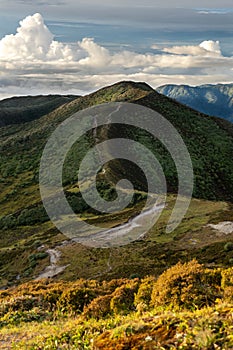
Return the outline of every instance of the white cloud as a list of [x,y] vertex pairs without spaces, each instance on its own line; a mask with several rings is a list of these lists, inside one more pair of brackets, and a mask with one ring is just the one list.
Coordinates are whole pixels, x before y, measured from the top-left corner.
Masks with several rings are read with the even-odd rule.
[[233,12],[233,8],[196,8],[198,9],[194,9],[200,14],[206,14],[223,15],[228,14]]
[[44,58],[46,55],[49,49],[53,39],[53,35],[51,33],[45,25],[42,18],[40,14],[36,14],[33,16],[29,16],[20,22],[20,26],[17,30],[17,33],[14,35],[8,35],[3,38],[0,42],[0,58],[9,60],[27,58],[25,59],[38,58]]
[[171,53],[179,55],[184,55],[201,56],[214,57],[221,56],[221,50],[219,41],[206,40],[208,41],[204,41],[198,45],[175,46],[168,48],[164,48],[163,51],[169,53]]
[[40,13],[22,19],[15,35],[7,35],[0,42],[0,98],[12,95],[48,93],[82,93],[89,92],[108,84],[121,80],[143,80],[155,87],[167,83],[183,83],[195,85],[203,83],[230,82],[233,77],[233,72],[231,68],[233,64],[233,57],[223,57],[219,41],[205,40],[198,45],[175,46],[163,48],[154,44],[153,48],[161,51],[144,54],[128,51],[111,52],[107,49],[99,45],[91,38],[84,38],[79,42],[71,44],[65,44],[54,40],[54,37],[45,24]]
[[92,38],[84,38],[79,44],[80,48],[84,50],[88,55],[86,58],[81,59],[78,63],[83,66],[87,65],[97,67],[103,67],[110,63],[111,61],[111,57],[109,51],[103,47],[100,46],[96,44]]
[[209,53],[214,54],[221,55],[221,50],[219,41],[215,41],[207,40],[209,41],[204,41],[198,46],[201,48],[205,50]]

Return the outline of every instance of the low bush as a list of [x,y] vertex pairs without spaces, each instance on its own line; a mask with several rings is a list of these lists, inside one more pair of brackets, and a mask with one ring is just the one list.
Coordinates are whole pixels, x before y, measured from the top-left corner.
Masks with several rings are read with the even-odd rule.
[[154,307],[161,306],[169,308],[184,308],[188,309],[199,308],[213,304],[217,298],[221,295],[220,290],[220,280],[218,285],[216,282],[217,278],[213,272],[206,269],[195,260],[183,264],[179,263],[165,271],[154,284],[152,295],[151,305]]
[[156,280],[157,279],[153,276],[149,276],[141,280],[141,282],[137,293],[135,296],[134,304],[138,309],[138,305],[140,307],[144,305],[144,307],[145,309],[149,307],[151,300],[151,296],[154,284]]
[[221,286],[223,290],[224,295],[223,296],[225,302],[233,302],[233,267],[227,269],[223,269],[221,272],[222,276]]
[[119,287],[113,292],[112,297],[110,304],[110,307],[112,311],[116,314],[126,314],[133,310],[135,310],[134,302],[135,294],[137,293],[139,285],[139,281],[137,280],[132,280],[131,283],[128,283]]
[[97,297],[98,295],[97,291],[94,289],[82,287],[72,287],[72,288],[65,290],[60,297],[58,302],[57,303],[58,308],[62,311],[65,312],[71,312],[80,313],[83,311],[84,307],[88,305],[91,301]]
[[98,319],[103,318],[111,314],[111,310],[110,305],[112,297],[112,295],[102,295],[104,296],[100,296],[91,301],[89,305],[85,307],[84,306],[84,310],[83,315],[88,318],[94,318]]

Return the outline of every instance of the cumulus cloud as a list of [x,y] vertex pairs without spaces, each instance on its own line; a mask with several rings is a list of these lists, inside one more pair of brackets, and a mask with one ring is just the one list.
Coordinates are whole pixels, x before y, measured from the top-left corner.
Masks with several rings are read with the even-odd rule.
[[210,40],[204,41],[198,45],[175,46],[164,48],[155,44],[153,48],[157,51],[144,54],[125,50],[117,52],[112,52],[99,44],[92,38],[83,38],[80,42],[67,44],[56,41],[53,35],[45,24],[41,15],[37,13],[22,20],[16,34],[8,35],[0,40],[0,98],[12,95],[48,93],[84,93],[89,92],[108,84],[125,79],[146,81],[154,87],[168,83],[185,83],[194,85],[204,83],[227,82],[232,81],[233,58],[223,56],[219,42]]
[[219,41],[206,40],[208,41],[204,41],[198,45],[197,46],[193,45],[179,46],[175,46],[168,48],[164,48],[163,51],[169,53],[171,53],[179,55],[183,55],[202,56],[213,56],[211,57],[221,56],[221,50]]
[[43,19],[40,14],[36,14],[33,16],[27,16],[24,20],[20,21],[20,26],[17,30],[17,33],[14,35],[8,35],[3,38],[0,42],[0,58],[9,60],[27,58],[25,59],[38,58],[44,58],[49,49],[51,44],[53,40],[53,36],[44,23]]
[[16,63],[18,60],[26,62],[24,63],[39,61],[46,62],[63,59],[69,61],[75,59],[74,52],[68,46],[53,40],[54,37],[45,24],[41,15],[37,13],[32,16],[27,16],[24,20],[20,21],[20,27],[17,28],[17,34],[6,35],[0,42],[0,60]]
[[96,44],[92,38],[84,38],[81,43],[80,41],[79,43],[79,47],[84,50],[87,54],[88,56],[83,59],[79,60],[79,64],[84,66],[86,65],[99,67],[103,67],[111,63],[111,57],[109,51],[103,47],[100,46]]

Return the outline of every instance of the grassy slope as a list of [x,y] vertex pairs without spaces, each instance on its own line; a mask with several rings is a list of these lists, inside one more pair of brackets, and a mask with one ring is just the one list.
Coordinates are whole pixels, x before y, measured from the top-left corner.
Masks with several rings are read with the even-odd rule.
[[[38,166],[41,154],[47,138],[59,123],[78,110],[100,103],[112,101],[132,101],[155,109],[169,119],[178,129],[186,142],[194,162],[196,183],[195,195],[200,198],[224,200],[215,203],[210,201],[193,199],[189,212],[180,227],[171,235],[165,235],[166,221],[174,203],[173,195],[169,196],[167,208],[162,215],[158,225],[149,232],[146,240],[133,243],[123,247],[106,250],[86,248],[74,243],[70,245],[60,248],[62,252],[61,265],[70,264],[60,277],[67,280],[79,277],[91,277],[96,276],[100,279],[109,279],[121,276],[128,277],[135,272],[141,276],[151,273],[156,274],[181,259],[185,261],[195,256],[205,263],[228,264],[232,257],[231,252],[225,252],[223,248],[226,241],[231,240],[231,236],[219,235],[205,225],[232,219],[232,204],[225,202],[233,199],[232,185],[232,139],[233,133],[232,125],[224,121],[203,116],[155,92],[146,84],[123,82],[100,90],[94,94],[76,99],[45,116],[27,123],[3,127],[0,130],[1,147],[0,178],[0,204],[3,225],[0,231],[0,258],[1,284],[15,284],[17,276],[21,276],[21,281],[29,280],[38,274],[48,262],[48,256],[32,262],[29,257],[37,252],[38,245],[44,244],[44,250],[66,239],[47,221],[40,222],[43,216],[38,187]],[[118,215],[105,217],[93,216],[92,220],[107,226],[113,226],[123,222],[138,211],[136,207],[124,211]],[[174,169],[165,152],[161,153],[161,147],[155,142],[154,145],[159,151],[157,155],[165,169],[166,176],[172,190],[172,181],[174,181]],[[129,135],[149,146],[148,136],[137,131]],[[94,142],[90,138],[78,145],[80,157],[84,154],[89,143]],[[76,192],[76,184],[68,181],[66,189],[71,193]],[[118,170],[113,164],[111,170],[117,178]],[[23,224],[17,221],[20,216],[24,219]],[[196,238],[195,244],[191,243],[193,234]],[[120,130],[113,130],[115,136]],[[11,226],[15,219],[17,224]],[[33,215],[35,220],[31,222]]]
[[10,98],[0,101],[0,126],[4,126],[14,124],[22,124],[20,123],[31,121],[49,113],[54,110],[60,106],[73,100],[77,98],[77,96],[67,95],[68,96],[52,95],[47,96],[34,96],[18,97]]
[[55,321],[36,322],[26,323],[22,322],[17,325],[13,325],[3,328],[2,332],[1,349],[8,350],[10,345],[10,349],[29,350],[38,350],[42,349],[53,350],[62,348],[76,350],[104,350],[125,349],[146,350],[157,349],[212,350],[232,349],[232,333],[231,329],[232,321],[232,304],[227,304],[199,311],[191,312],[146,312],[140,315],[132,312],[127,316],[118,316],[109,319],[91,320],[84,320],[71,317],[65,317]]

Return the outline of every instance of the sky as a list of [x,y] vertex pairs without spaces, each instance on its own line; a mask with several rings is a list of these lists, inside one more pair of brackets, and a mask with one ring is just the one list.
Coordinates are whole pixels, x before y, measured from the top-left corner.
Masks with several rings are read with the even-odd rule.
[[145,81],[153,87],[168,84],[182,84],[197,85],[209,83],[231,83],[233,79],[233,7],[232,0],[196,0],[195,5],[193,1],[185,0],[143,0],[123,0],[102,2],[95,0],[0,0],[0,99],[17,95],[58,93],[63,94],[86,94],[104,86],[123,80]]

